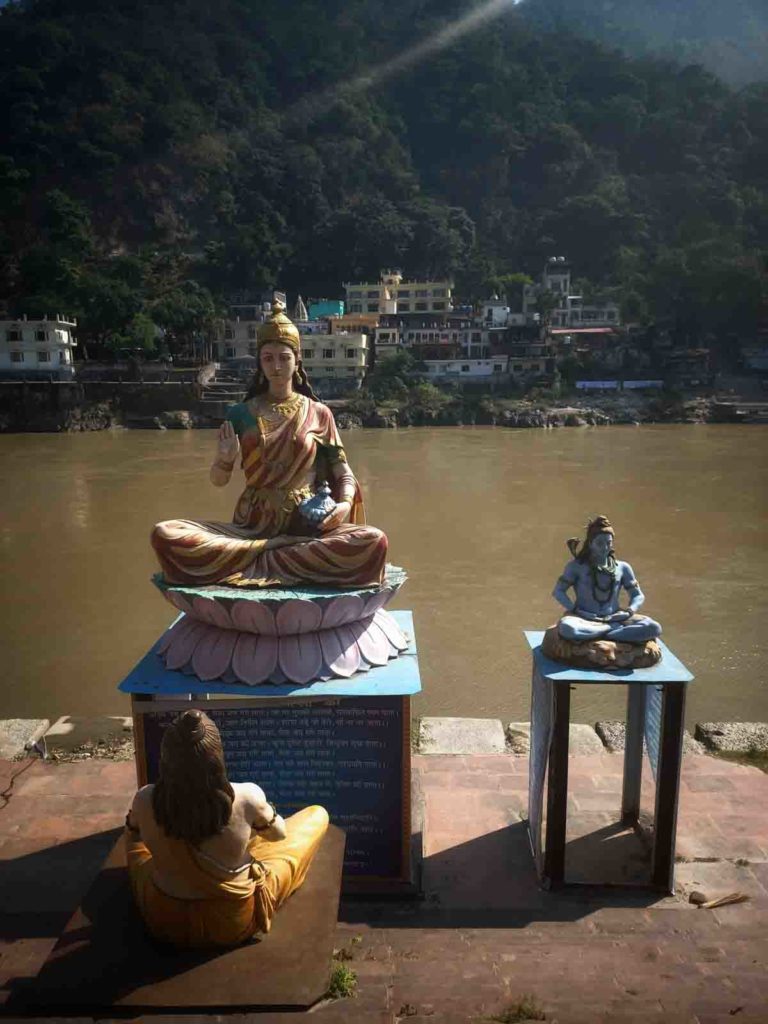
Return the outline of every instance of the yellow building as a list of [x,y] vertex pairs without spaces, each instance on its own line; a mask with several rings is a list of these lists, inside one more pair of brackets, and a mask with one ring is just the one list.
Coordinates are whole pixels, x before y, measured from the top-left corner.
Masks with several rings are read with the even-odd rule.
[[311,384],[318,393],[327,395],[359,388],[367,371],[368,355],[368,338],[365,333],[339,333],[302,335],[302,360]]
[[452,294],[453,282],[448,280],[435,281],[405,282],[399,270],[386,270],[381,272],[381,280],[377,283],[344,283],[347,314],[418,314],[433,313],[444,314],[452,310]]
[[340,316],[332,316],[327,318],[330,332],[335,333],[362,333],[371,336],[379,324],[379,313],[348,313]]

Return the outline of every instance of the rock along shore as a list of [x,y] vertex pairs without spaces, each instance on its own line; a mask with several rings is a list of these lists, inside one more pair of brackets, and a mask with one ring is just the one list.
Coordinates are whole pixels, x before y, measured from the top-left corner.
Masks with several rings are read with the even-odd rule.
[[721,407],[714,399],[698,397],[686,399],[668,396],[632,396],[590,397],[589,401],[578,399],[508,399],[489,396],[456,398],[436,408],[415,404],[396,406],[368,403],[363,399],[352,399],[335,411],[339,428],[390,428],[416,426],[492,425],[510,428],[552,428],[654,423],[700,423],[721,421]]

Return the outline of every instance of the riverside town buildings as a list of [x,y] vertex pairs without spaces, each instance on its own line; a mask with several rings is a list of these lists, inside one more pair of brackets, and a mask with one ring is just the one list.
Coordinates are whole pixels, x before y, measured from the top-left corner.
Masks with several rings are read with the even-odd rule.
[[443,314],[452,310],[452,293],[453,283],[448,280],[436,281],[404,282],[400,270],[383,270],[379,283],[345,283],[347,309],[350,314],[359,313],[402,314],[406,313],[425,314],[439,313]]
[[257,326],[264,322],[271,310],[271,304],[274,298],[286,303],[285,292],[263,293],[258,299],[248,300],[245,295],[240,295],[229,304],[228,315],[220,325],[213,342],[213,358],[217,361],[242,360],[246,357],[256,359],[257,345]]
[[551,326],[557,328],[601,327],[615,327],[621,322],[618,304],[608,302],[597,305],[584,305],[580,295],[571,294],[571,267],[565,257],[550,257],[544,268],[539,284],[524,285],[522,315],[526,318],[536,316],[538,295],[543,289],[556,296],[557,304],[551,312]]
[[[360,388],[368,367],[369,357],[368,328],[377,322],[377,316],[350,317],[338,316],[316,319],[307,316],[305,304],[297,302],[293,315],[294,322],[302,337],[302,356],[305,367],[315,389],[321,397],[334,397]],[[214,358],[229,368],[238,368],[243,378],[249,377],[257,366],[257,330],[270,313],[271,301],[249,303],[232,304],[214,346]],[[342,306],[341,302],[329,305],[337,312]],[[274,293],[284,301],[283,293]],[[299,318],[296,313],[304,313],[304,318]]]
[[[575,352],[577,344],[604,349],[613,342],[620,312],[614,303],[584,307],[581,296],[572,294],[571,268],[564,257],[551,257],[545,265],[538,284],[524,285],[521,310],[512,310],[506,297],[491,296],[475,308],[454,304],[452,281],[406,281],[399,270],[383,270],[377,283],[345,283],[346,303],[331,300],[297,301],[292,316],[302,336],[302,354],[307,373],[321,397],[337,397],[359,389],[372,362],[405,348],[421,363],[420,372],[435,381],[473,381],[493,386],[509,380],[528,384],[553,375],[557,351]],[[241,373],[250,372],[256,363],[258,326],[269,312],[269,301],[257,304],[232,306],[216,351],[219,359],[232,365],[241,361]],[[543,292],[555,296],[555,303],[544,303],[539,300]],[[546,309],[549,315],[542,316],[539,309]]]
[[50,317],[46,316],[41,319],[28,319],[26,315],[19,319],[0,319],[0,375],[6,378],[16,378],[70,380],[75,375],[73,354],[76,343],[73,332],[78,322],[74,319],[57,314]]
[[367,370],[369,352],[367,335],[363,333],[343,333],[314,333],[302,336],[302,359],[308,375],[313,384],[322,394],[334,391],[349,391],[360,387]]

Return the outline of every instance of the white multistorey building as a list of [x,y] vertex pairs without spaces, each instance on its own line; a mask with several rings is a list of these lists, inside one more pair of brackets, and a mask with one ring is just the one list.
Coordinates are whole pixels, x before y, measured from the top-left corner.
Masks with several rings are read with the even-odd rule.
[[452,310],[452,294],[453,282],[448,280],[412,282],[404,281],[400,270],[383,270],[379,283],[345,283],[347,310],[350,314],[360,313],[397,314],[427,314],[432,313],[445,314]]
[[220,322],[214,341],[215,358],[222,361],[241,359],[246,356],[255,358],[257,354],[257,329],[270,316],[273,300],[280,300],[285,306],[286,296],[284,292],[274,291],[272,301],[230,302],[227,318]]
[[486,300],[482,303],[482,323],[490,327],[505,327],[509,325],[511,313],[510,308],[505,299],[500,299],[498,295],[493,295],[490,299]]
[[585,305],[581,295],[572,294],[571,275],[571,267],[565,257],[551,257],[545,266],[539,284],[524,285],[523,296],[523,314],[527,322],[533,321],[538,314],[537,301],[541,290],[549,291],[557,301],[557,305],[550,311],[550,325],[555,328],[570,328],[608,326],[618,326],[620,322],[620,312],[617,303],[608,302],[597,304]]
[[223,323],[221,329],[216,338],[217,358],[223,361],[250,356],[257,357],[257,331],[260,324],[264,322],[272,307],[267,303],[251,303],[247,304],[230,305],[229,316]]
[[385,355],[390,354],[403,347],[405,343],[404,332],[397,326],[392,324],[384,326],[377,326],[374,330],[374,338],[375,350],[377,354]]
[[37,377],[60,379],[71,379],[74,375],[74,349],[76,345],[74,331],[77,325],[76,319],[57,315],[38,319],[21,318],[0,320],[0,371],[4,376]]
[[302,334],[302,356],[303,364],[312,385],[319,394],[332,395],[359,389],[366,374],[368,361],[368,336],[362,333],[346,333],[324,334]]

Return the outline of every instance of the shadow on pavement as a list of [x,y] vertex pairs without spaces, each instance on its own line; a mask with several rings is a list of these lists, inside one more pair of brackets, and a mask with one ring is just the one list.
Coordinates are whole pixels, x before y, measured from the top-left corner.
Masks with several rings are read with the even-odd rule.
[[[646,890],[620,889],[601,884],[589,884],[548,891],[541,888],[537,880],[525,822],[520,822],[424,857],[423,864],[423,901],[410,903],[342,902],[339,919],[347,923],[367,923],[376,927],[451,928],[455,927],[488,928],[523,928],[536,921],[576,921],[602,907],[644,908],[659,901],[659,894]],[[579,876],[604,881],[607,868],[628,862],[633,872],[637,865],[639,839],[618,824],[578,838],[566,845],[566,864],[574,860]]]

